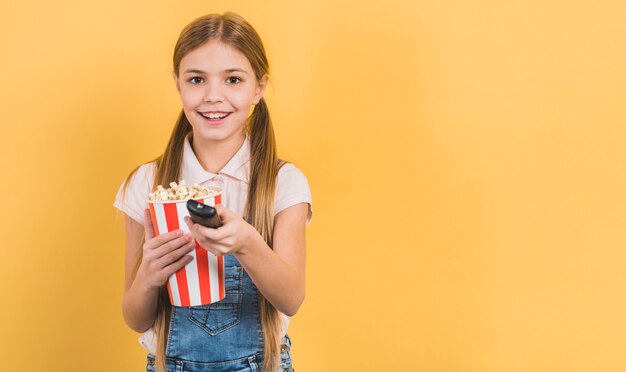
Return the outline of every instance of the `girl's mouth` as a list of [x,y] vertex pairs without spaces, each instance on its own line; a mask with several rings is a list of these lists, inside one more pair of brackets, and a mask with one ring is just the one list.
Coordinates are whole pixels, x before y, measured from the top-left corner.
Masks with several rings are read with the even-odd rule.
[[198,112],[198,113],[204,120],[206,122],[211,125],[218,125],[222,123],[231,113],[230,112],[226,113],[227,112],[211,113],[202,113]]

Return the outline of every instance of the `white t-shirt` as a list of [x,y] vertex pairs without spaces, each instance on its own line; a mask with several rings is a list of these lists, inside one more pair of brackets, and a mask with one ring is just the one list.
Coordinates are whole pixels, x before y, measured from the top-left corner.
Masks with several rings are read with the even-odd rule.
[[[205,187],[217,184],[222,188],[222,205],[243,217],[248,190],[250,167],[250,143],[247,135],[241,147],[223,168],[216,174],[205,171],[196,157],[190,144],[188,135],[185,140],[183,153],[182,174],[181,180],[185,180],[188,186],[197,183]],[[120,187],[116,196],[114,206],[141,224],[144,224],[144,210],[148,207],[147,196],[152,189],[156,167],[154,163],[148,163],[139,167],[137,171],[129,182],[124,200],[121,193],[124,183]],[[279,171],[276,189],[274,215],[287,208],[302,202],[310,204],[306,223],[309,224],[313,214],[311,192],[305,175],[291,163],[286,163]],[[139,338],[140,343],[151,353],[156,354],[156,339],[154,330],[150,329]],[[280,313],[282,321],[282,335],[286,335],[290,318],[284,314]],[[163,185],[166,189],[170,185]]]

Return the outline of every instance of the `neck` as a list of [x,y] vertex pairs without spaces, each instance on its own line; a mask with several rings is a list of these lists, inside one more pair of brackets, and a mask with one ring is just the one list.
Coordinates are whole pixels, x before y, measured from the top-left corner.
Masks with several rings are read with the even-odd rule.
[[245,135],[243,132],[241,135],[233,136],[223,141],[211,141],[203,140],[197,136],[194,135],[191,142],[191,146],[201,166],[208,172],[217,174],[222,169],[241,147],[245,139]]

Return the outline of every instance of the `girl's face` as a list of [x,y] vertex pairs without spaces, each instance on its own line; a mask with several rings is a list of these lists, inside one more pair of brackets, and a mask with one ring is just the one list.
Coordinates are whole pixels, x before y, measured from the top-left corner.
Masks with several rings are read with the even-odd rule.
[[217,40],[211,40],[185,55],[180,62],[179,76],[173,73],[174,78],[183,106],[183,110],[193,129],[194,138],[211,141],[222,141],[244,136],[244,128],[253,104],[257,104],[263,95],[267,81],[267,75],[258,82],[250,63],[244,55],[236,49]]

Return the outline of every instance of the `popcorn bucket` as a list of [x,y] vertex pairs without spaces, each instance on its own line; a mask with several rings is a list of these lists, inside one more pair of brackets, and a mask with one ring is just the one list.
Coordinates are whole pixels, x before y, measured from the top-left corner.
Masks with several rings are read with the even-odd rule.
[[[194,259],[170,277],[167,284],[168,291],[171,304],[175,306],[197,306],[210,304],[225,299],[225,287],[224,264],[223,256],[216,256],[205,249],[196,241],[196,247],[190,254]],[[179,229],[188,233],[189,229],[184,221],[184,217],[189,215],[186,205],[187,200],[172,200],[170,201],[148,201],[152,221],[156,235],[162,234]],[[207,205],[214,206],[221,203],[221,192],[210,196],[194,199]]]

